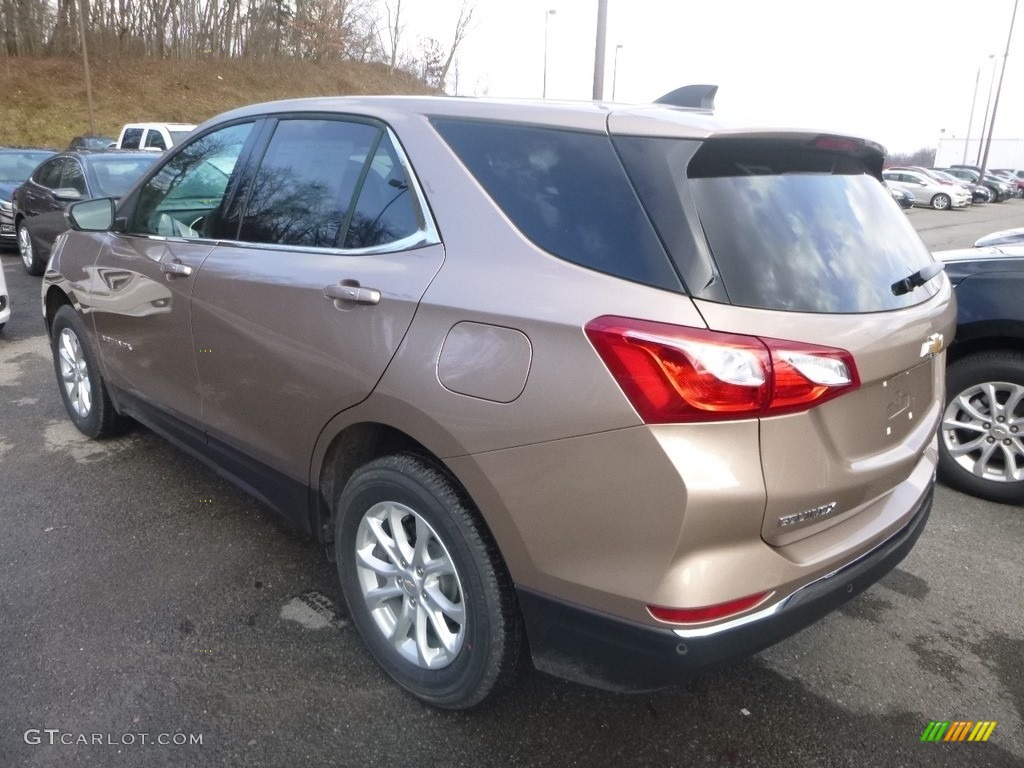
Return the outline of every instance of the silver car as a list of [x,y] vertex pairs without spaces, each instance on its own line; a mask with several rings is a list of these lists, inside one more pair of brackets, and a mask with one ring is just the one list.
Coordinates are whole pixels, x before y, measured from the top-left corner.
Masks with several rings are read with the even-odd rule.
[[961,187],[942,183],[916,171],[899,169],[883,171],[883,178],[887,181],[891,182],[910,193],[914,196],[916,206],[928,206],[938,210],[966,207],[971,204],[971,194]]

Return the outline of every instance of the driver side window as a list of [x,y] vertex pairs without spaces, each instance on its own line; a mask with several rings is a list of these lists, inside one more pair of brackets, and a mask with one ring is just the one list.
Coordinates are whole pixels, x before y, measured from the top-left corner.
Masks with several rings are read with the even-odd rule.
[[198,238],[212,237],[234,168],[253,127],[253,123],[243,123],[220,129],[191,142],[170,158],[140,191],[128,232],[132,234]]

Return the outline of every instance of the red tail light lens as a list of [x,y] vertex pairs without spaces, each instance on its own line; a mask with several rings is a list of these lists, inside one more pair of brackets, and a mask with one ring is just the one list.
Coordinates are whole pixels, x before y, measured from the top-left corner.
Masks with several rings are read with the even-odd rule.
[[795,342],[726,333],[619,317],[600,317],[585,326],[587,336],[633,406],[646,423],[673,423],[724,420],[772,415],[807,409],[859,386],[852,355],[841,350]]
[[773,592],[769,591],[748,596],[724,603],[689,609],[654,606],[647,606],[649,613],[657,620],[677,624],[697,624],[726,618],[743,613],[761,604],[770,597]]

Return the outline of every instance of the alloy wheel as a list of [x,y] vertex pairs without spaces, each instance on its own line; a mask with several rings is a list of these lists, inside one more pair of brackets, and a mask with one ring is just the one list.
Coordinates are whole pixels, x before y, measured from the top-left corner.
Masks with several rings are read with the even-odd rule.
[[31,236],[26,226],[23,225],[18,227],[17,238],[18,236],[18,247],[21,258],[26,270],[32,271],[35,259]]
[[978,384],[967,388],[951,399],[944,413],[942,425],[942,441],[951,458],[962,468],[983,480],[1005,483],[1024,481],[1024,386],[1012,383],[995,381]]
[[373,505],[362,517],[356,537],[356,567],[361,594],[377,628],[400,656],[422,669],[441,669],[452,663],[463,646],[466,630],[466,614],[461,581],[449,552],[433,528],[413,509],[397,502],[385,501]]
[[78,416],[84,418],[88,416],[92,407],[92,392],[87,362],[79,339],[71,328],[63,328],[60,332],[58,343],[58,350],[61,379],[70,405]]

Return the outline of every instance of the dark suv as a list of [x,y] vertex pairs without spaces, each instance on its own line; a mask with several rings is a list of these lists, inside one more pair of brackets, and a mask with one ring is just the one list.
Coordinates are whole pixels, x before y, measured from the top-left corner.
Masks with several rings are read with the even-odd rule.
[[130,415],[198,455],[323,542],[334,558],[352,620],[381,666],[404,688],[439,707],[468,707],[508,680],[524,646],[542,671],[616,690],[654,689],[775,642],[831,611],[888,572],[916,542],[931,509],[945,354],[955,318],[950,284],[880,182],[883,148],[858,138],[717,122],[709,113],[662,105],[633,107],[430,98],[366,98],[283,101],[235,110],[198,127],[121,200],[78,203],[69,212],[75,230],[57,242],[42,291],[59,388],[71,420],[88,436],[107,437]]
[[1009,240],[1003,244],[936,253],[956,287],[958,314],[956,341],[950,349],[947,382],[947,403],[940,432],[940,476],[951,485],[973,495],[1004,503],[1024,503],[1024,298],[1024,244],[1015,244],[1012,232],[998,233],[982,241]]

